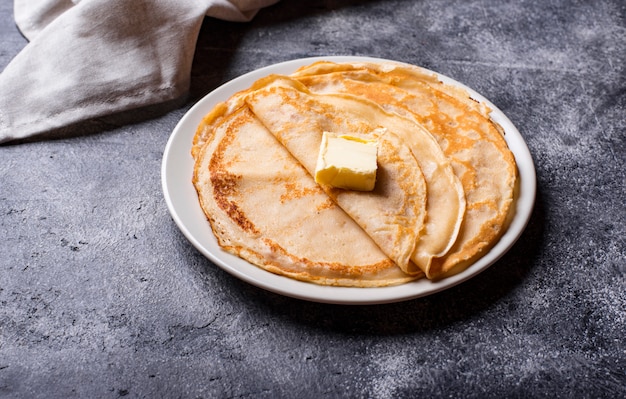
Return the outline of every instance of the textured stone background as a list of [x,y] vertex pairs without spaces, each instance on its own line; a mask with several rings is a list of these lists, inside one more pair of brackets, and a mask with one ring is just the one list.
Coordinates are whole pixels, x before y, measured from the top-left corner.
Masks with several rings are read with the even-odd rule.
[[[198,44],[190,98],[184,105],[164,110],[158,108],[84,123],[56,139],[0,146],[0,396],[9,398],[136,397],[302,398],[335,397],[370,398],[456,397],[477,398],[524,397],[613,398],[626,397],[626,147],[626,6],[623,1],[301,1],[286,0],[259,13],[251,24],[238,24],[206,19]],[[308,303],[269,293],[240,281],[213,265],[192,247],[172,222],[161,193],[160,170],[163,148],[176,123],[194,102],[223,82],[255,68],[298,57],[321,55],[363,55],[397,59],[430,68],[467,84],[490,99],[507,114],[526,139],[537,167],[538,195],[530,225],[514,248],[490,269],[466,283],[430,297],[392,305],[349,307]],[[0,2],[0,69],[27,44],[13,24],[11,1]]]

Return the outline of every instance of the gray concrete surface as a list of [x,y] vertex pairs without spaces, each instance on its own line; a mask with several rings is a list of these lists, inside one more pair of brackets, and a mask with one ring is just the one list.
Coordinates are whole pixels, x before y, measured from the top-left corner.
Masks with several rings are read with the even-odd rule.
[[[187,102],[84,123],[48,139],[0,146],[0,396],[8,398],[317,398],[322,397],[385,398],[447,397],[456,398],[617,398],[626,396],[626,243],[626,112],[626,7],[622,1],[287,1],[264,10],[248,25],[206,19],[197,47],[191,94]],[[482,93],[506,113],[525,137],[537,167],[538,195],[532,218],[523,236],[507,255],[478,277],[437,295],[393,305],[345,307],[304,302],[266,292],[228,275],[196,251],[171,221],[161,192],[160,171],[163,148],[174,126],[194,102],[223,82],[255,68],[299,57],[319,55],[363,55],[389,58],[421,65],[455,78]],[[0,69],[27,44],[13,24],[11,1],[0,2]]]

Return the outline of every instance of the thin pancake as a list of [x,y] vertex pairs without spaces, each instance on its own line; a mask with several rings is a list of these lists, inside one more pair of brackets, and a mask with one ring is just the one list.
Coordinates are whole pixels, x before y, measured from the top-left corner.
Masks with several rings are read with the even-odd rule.
[[321,62],[301,69],[293,76],[315,93],[348,93],[375,101],[386,109],[407,117],[411,117],[428,128],[452,162],[455,172],[460,178],[467,199],[467,209],[458,239],[447,255],[434,259],[428,277],[432,278],[461,270],[493,246],[506,227],[507,219],[511,215],[517,173],[514,159],[501,134],[501,129],[489,117],[490,110],[485,104],[475,101],[463,90],[443,83],[434,75],[416,67],[391,63],[381,64],[370,63],[340,64]]
[[406,275],[385,255],[365,232],[323,192],[306,171],[255,117],[245,106],[221,114],[219,119],[208,119],[210,123],[203,123],[200,128],[204,132],[202,149],[198,151],[193,180],[203,209],[220,244],[224,249],[269,271],[300,280],[327,285],[367,287],[401,284],[420,277]]
[[[416,265],[426,271],[431,259],[451,246],[455,239],[461,222],[465,204],[462,189],[449,163],[430,134],[418,125],[405,118],[384,111],[374,103],[348,96],[316,95],[309,93],[300,85],[284,77],[277,77],[277,82],[247,95],[246,100],[255,114],[263,123],[310,173],[314,174],[316,159],[322,134],[324,130],[352,134],[356,132],[366,134],[382,126],[401,139],[396,144],[396,152],[400,147],[399,142],[406,143],[414,157],[406,157],[390,167],[394,172],[390,180],[398,182],[394,196],[405,199],[395,202],[383,197],[376,197],[376,201],[367,206],[359,202],[363,196],[359,193],[347,191],[338,196],[327,190],[337,203],[365,229],[386,254],[408,273],[420,272]],[[407,212],[406,204],[409,200],[406,194],[414,190],[409,187],[413,183],[404,170],[409,168],[414,159],[423,174],[427,185],[426,208],[428,219],[423,231],[407,217],[416,211]],[[387,233],[392,229],[381,230],[380,226],[388,226],[403,225],[393,237],[380,231]],[[416,240],[412,251],[407,253],[409,246],[398,246],[397,243],[409,238]],[[396,234],[412,234],[404,238]]]

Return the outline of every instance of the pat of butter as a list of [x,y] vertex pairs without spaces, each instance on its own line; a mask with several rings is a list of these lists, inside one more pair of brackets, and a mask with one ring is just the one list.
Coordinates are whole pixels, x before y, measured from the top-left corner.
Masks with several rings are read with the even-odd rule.
[[315,182],[322,184],[329,185],[333,187],[362,191],[370,191],[374,189],[376,179],[377,163],[377,148],[379,144],[375,141],[362,139],[346,135],[337,135],[324,131],[321,143],[315,173]]

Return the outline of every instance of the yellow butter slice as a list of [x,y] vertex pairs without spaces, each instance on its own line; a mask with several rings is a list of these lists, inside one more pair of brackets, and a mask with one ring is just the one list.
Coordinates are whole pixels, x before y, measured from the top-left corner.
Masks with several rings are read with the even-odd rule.
[[363,139],[347,135],[339,135],[324,131],[321,143],[315,173],[315,182],[338,188],[361,191],[371,191],[375,188],[377,165],[377,141]]

